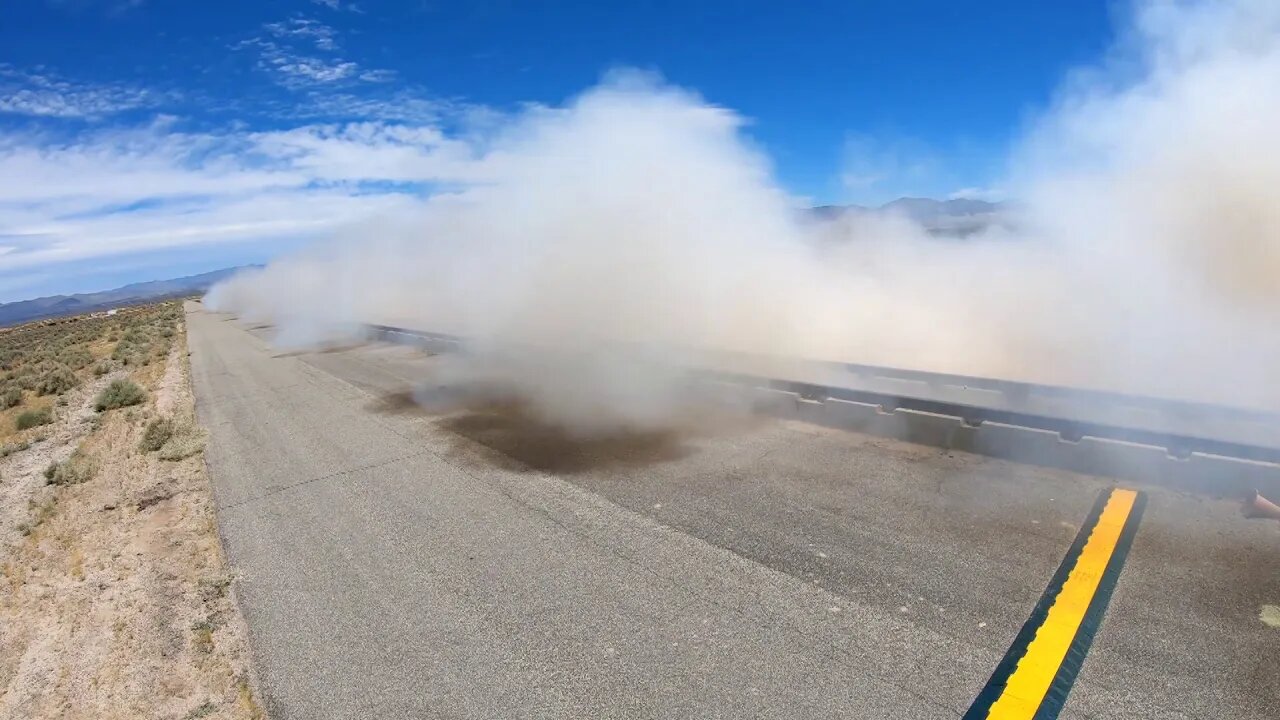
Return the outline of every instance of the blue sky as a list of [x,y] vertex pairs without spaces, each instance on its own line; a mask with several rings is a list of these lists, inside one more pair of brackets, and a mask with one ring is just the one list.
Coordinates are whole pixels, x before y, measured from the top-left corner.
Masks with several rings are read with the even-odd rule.
[[1018,1],[671,2],[582,2],[310,0],[211,3],[174,0],[8,0],[0,10],[0,302],[53,293],[84,291],[267,259],[353,219],[394,209],[458,178],[471,152],[466,140],[530,104],[559,105],[619,66],[651,71],[749,119],[746,133],[772,160],[784,188],[818,203],[881,202],[903,194],[937,196],[993,190],[1010,145],[1073,68],[1097,60],[1111,44],[1114,5],[1099,0],[1041,3]]

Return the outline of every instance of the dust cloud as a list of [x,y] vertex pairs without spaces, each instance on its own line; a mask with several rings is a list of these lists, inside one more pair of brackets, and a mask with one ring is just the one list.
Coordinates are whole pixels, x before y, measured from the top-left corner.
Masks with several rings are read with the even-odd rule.
[[236,277],[211,290],[207,305],[279,327],[281,343],[303,346],[351,332],[365,321],[465,335],[471,350],[442,369],[449,380],[486,383],[528,404],[541,418],[584,434],[621,428],[659,429],[681,411],[685,363],[692,348],[718,348],[795,357],[842,360],[1280,408],[1280,139],[1280,5],[1264,0],[1229,2],[1150,2],[1137,5],[1105,63],[1070,74],[1052,106],[1030,126],[1008,160],[1014,224],[962,239],[933,237],[907,217],[862,214],[821,222],[774,180],[768,158],[746,138],[743,117],[649,75],[617,72],[562,107],[530,109],[476,149],[474,180],[462,189],[435,194],[410,213],[347,229],[325,246]]

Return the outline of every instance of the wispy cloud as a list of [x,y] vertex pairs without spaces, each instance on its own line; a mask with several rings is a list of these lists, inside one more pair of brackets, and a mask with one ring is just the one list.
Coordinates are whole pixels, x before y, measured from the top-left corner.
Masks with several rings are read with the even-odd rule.
[[[218,106],[242,119],[217,127],[191,109],[198,87],[183,93],[122,83],[88,83],[62,76],[43,66],[20,68],[0,62],[0,295],[24,292],[12,278],[150,257],[225,253],[229,247],[284,247],[331,234],[343,226],[419,204],[426,195],[486,181],[496,160],[485,155],[490,129],[478,120],[496,113],[395,82],[394,71],[365,65],[345,52],[340,31],[320,21],[298,17],[266,24],[231,48],[286,92],[246,93],[243,107],[233,97]],[[271,117],[271,130],[255,128],[253,117]],[[5,115],[24,115],[21,121],[4,123]]]
[[375,94],[325,91],[307,93],[304,101],[281,104],[275,114],[279,117],[302,121],[331,120],[335,119],[366,120],[413,124],[432,124],[455,119],[467,120],[471,109],[465,104],[432,97],[406,90]]
[[40,117],[96,119],[133,109],[158,106],[165,95],[142,88],[121,84],[90,84],[73,82],[46,72],[31,72],[20,70],[6,64],[0,64],[0,113]]
[[270,23],[263,26],[268,33],[278,38],[291,38],[304,39],[313,42],[317,50],[330,51],[337,51],[336,33],[333,28],[313,19],[299,18],[292,18],[285,21]]
[[394,71],[386,69],[372,69],[362,71],[359,76],[360,79],[369,82],[389,82],[395,79],[396,75]]
[[341,55],[336,31],[331,27],[316,20],[304,18],[292,18],[288,20],[263,25],[264,34],[238,43],[234,48],[257,51],[259,68],[271,74],[279,84],[295,90],[322,85],[350,82],[384,83],[394,79],[395,73],[388,69],[365,68],[355,61]]
[[427,186],[484,182],[488,165],[471,144],[434,127],[372,122],[314,125],[269,132],[235,131],[196,133],[177,131],[170,119],[142,127],[91,132],[64,144],[49,144],[36,135],[0,134],[0,245],[10,249],[0,254],[0,273],[76,260],[215,243],[243,241],[267,242],[322,235],[346,224],[416,203]]
[[342,2],[342,0],[311,0],[314,4],[322,6],[335,11],[343,11],[359,13],[363,13],[364,11],[361,6],[354,2]]

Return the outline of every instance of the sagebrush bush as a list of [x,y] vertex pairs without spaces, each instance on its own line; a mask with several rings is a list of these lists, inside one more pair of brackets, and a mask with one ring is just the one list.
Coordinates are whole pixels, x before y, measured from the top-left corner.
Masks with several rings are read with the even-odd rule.
[[111,371],[111,367],[109,363],[105,361],[101,361],[93,369],[93,373],[97,378],[107,374]]
[[61,394],[79,385],[79,380],[71,370],[63,366],[55,366],[47,371],[40,379],[36,388],[37,393],[41,395]]
[[85,367],[93,362],[93,357],[87,350],[82,347],[76,346],[65,351],[60,354],[60,359],[63,364],[72,369],[80,369]]
[[147,336],[140,329],[131,327],[125,331],[120,341],[121,343],[138,344],[143,343],[147,341]]
[[60,462],[51,463],[45,470],[44,476],[50,485],[71,485],[83,483],[91,479],[96,472],[96,464],[77,448],[68,459]]
[[143,390],[135,383],[129,380],[114,380],[95,398],[95,407],[99,412],[119,408],[140,404],[144,401],[146,396]]
[[16,429],[20,431],[35,427],[49,424],[53,422],[53,417],[52,410],[48,407],[26,411],[19,414],[15,421]]
[[174,427],[171,420],[163,418],[155,418],[147,426],[138,447],[144,452],[154,452],[160,450],[173,435]]
[[135,352],[134,346],[121,340],[115,347],[111,355],[111,359],[127,365],[128,360]]
[[21,388],[14,386],[9,386],[0,392],[0,409],[6,409],[16,407],[22,404],[23,396]]

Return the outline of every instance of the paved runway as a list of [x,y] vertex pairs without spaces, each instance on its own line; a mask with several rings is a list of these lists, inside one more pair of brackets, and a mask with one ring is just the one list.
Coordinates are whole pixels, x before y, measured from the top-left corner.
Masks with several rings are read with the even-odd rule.
[[[408,390],[431,376],[433,359],[406,348],[372,347],[297,355],[274,351],[264,336],[189,303],[188,326],[200,420],[212,433],[207,454],[222,533],[233,565],[267,705],[275,718],[944,718],[962,715],[995,668],[1050,579],[1106,480],[763,418],[686,433],[656,434],[596,443],[575,442],[524,418],[486,410],[432,416],[406,401]],[[1280,605],[1280,524],[1242,520],[1235,504],[1145,487],[1150,502],[1109,608],[1061,718],[1272,718],[1280,716],[1280,631],[1259,620],[1263,605]]]

